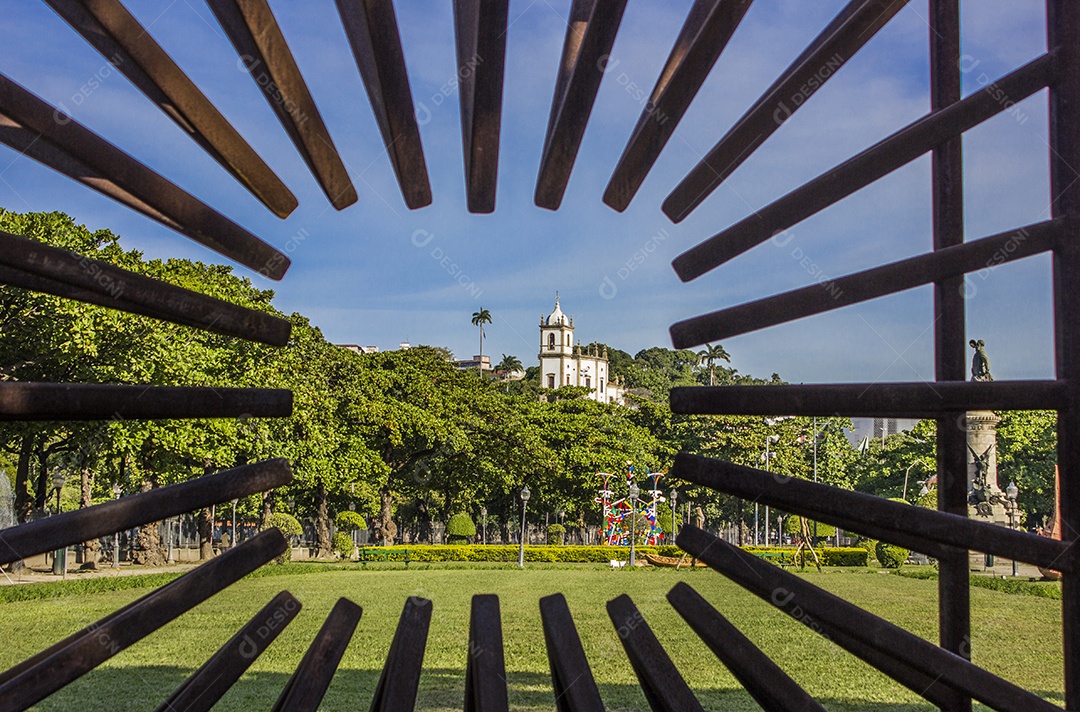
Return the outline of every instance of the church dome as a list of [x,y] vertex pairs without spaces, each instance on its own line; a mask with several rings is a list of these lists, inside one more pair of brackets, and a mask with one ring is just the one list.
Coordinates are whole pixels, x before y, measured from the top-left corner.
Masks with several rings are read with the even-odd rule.
[[559,301],[559,298],[557,294],[554,311],[546,318],[546,325],[551,326],[557,326],[559,325],[566,326],[570,324],[569,318],[562,312]]

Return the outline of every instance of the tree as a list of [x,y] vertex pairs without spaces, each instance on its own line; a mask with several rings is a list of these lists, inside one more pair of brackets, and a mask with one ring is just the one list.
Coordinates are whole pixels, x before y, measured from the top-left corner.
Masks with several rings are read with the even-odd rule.
[[709,344],[701,351],[697,353],[701,361],[706,363],[709,371],[709,386],[715,385],[715,361],[722,360],[730,363],[730,356],[726,350],[719,344],[715,345]]
[[472,314],[471,323],[479,328],[479,341],[480,345],[479,358],[479,366],[481,377],[483,374],[483,348],[484,330],[483,325],[492,323],[492,318],[489,310],[482,308]]
[[496,367],[497,370],[502,371],[504,380],[506,380],[510,373],[519,372],[523,370],[522,362],[516,356],[503,354],[502,359]]

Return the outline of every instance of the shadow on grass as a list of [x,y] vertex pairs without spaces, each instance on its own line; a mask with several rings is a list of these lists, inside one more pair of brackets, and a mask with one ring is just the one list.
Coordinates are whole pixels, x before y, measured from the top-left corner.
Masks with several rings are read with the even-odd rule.
[[[124,667],[94,670],[33,708],[43,710],[102,710],[108,712],[122,712],[151,709],[162,703],[193,671],[167,666]],[[286,673],[250,672],[236,684],[214,710],[241,710],[270,709],[288,680]],[[319,709],[327,711],[365,709],[369,706],[380,675],[380,670],[339,669]],[[421,680],[416,710],[462,710],[464,687],[464,670],[425,667]],[[507,676],[511,710],[551,710],[555,706],[550,675],[513,671]],[[636,684],[600,684],[601,696],[608,710],[649,710],[644,695]],[[827,697],[819,700],[831,711],[877,710],[883,712],[899,712],[936,709],[927,703],[890,703],[856,699]],[[743,689],[714,689],[694,690],[705,709],[761,710]],[[1038,693],[1060,703],[1060,694]]]

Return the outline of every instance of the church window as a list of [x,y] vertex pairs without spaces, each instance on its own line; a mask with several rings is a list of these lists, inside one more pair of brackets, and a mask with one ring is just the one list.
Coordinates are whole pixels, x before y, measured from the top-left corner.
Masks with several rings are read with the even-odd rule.
[[549,350],[554,350],[555,346],[555,334],[553,333],[549,333],[548,346]]
[[591,389],[591,377],[586,377],[585,382],[586,380],[585,387]]
[[605,382],[602,378],[599,383],[600,387],[600,392],[604,394],[605,388]]
[[568,374],[565,378],[565,385],[570,385],[570,377]]
[[555,388],[555,375],[553,374],[549,374],[548,377],[548,388],[553,389]]

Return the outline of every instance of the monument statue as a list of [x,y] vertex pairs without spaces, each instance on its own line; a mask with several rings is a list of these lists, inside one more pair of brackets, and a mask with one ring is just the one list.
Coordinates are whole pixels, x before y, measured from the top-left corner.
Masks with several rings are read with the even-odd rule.
[[996,501],[995,493],[991,491],[991,485],[989,475],[992,466],[991,455],[997,443],[991,443],[981,455],[968,443],[967,447],[971,453],[975,470],[975,475],[972,481],[969,496],[969,504],[973,505],[980,516],[989,517],[993,515],[993,505]]
[[985,350],[985,342],[982,340],[977,340],[971,339],[968,344],[976,350],[972,360],[972,381],[988,382],[994,380],[990,372],[990,362]]

